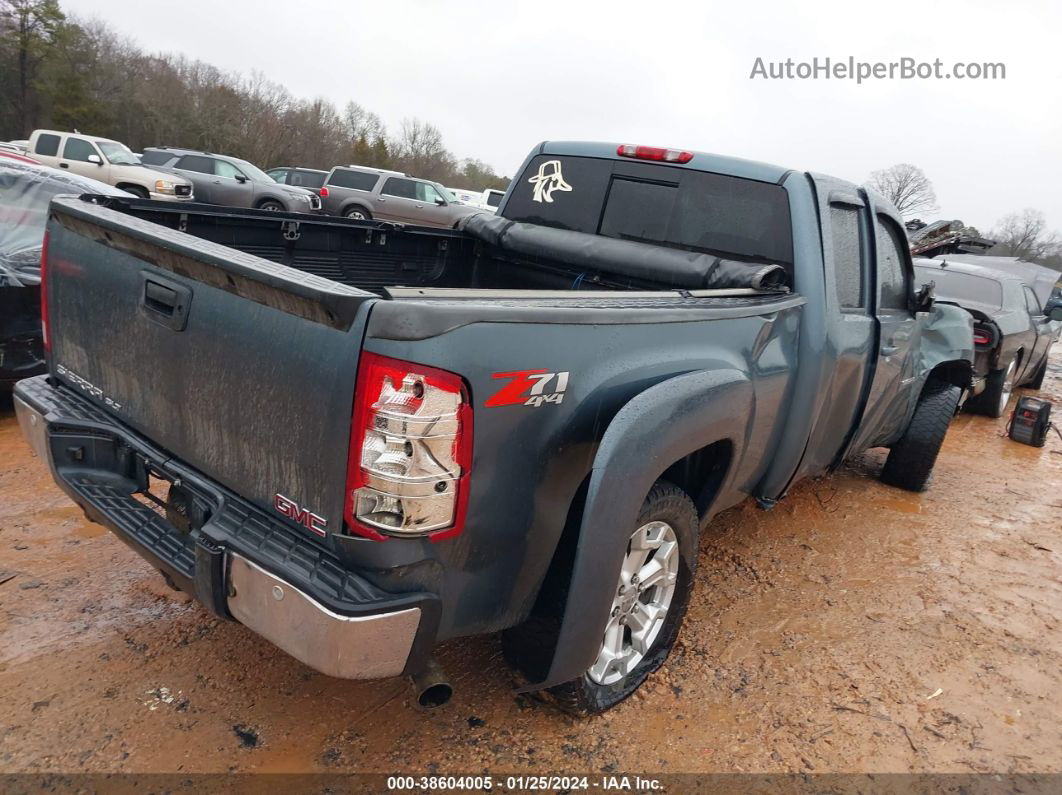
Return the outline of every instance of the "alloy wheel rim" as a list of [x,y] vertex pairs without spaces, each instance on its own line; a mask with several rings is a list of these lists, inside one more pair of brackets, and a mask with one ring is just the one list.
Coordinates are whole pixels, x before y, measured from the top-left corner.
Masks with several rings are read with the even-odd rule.
[[1016,368],[1016,361],[1012,361],[1009,366],[1004,376],[1004,380],[999,408],[1001,414],[1005,411],[1013,391],[1013,375]]
[[640,527],[631,535],[598,656],[585,675],[599,685],[611,685],[622,680],[641,663],[659,636],[675,593],[680,555],[677,537],[672,527],[665,522],[653,521]]

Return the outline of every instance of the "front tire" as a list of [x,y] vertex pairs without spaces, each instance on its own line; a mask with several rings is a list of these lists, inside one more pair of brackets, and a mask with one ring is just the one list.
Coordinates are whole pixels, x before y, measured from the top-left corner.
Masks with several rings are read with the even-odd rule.
[[692,500],[679,488],[665,481],[658,481],[645,499],[630,538],[614,596],[612,612],[605,630],[597,659],[582,676],[548,690],[561,709],[578,716],[598,714],[611,708],[632,694],[667,658],[677,638],[692,593],[695,562],[683,559],[681,548],[697,550],[698,516]]
[[151,194],[143,187],[131,185],[126,185],[120,188],[140,199],[149,199]]
[[279,202],[272,200],[268,200],[261,203],[258,207],[258,209],[272,212],[281,212],[285,211],[285,207]]
[[892,446],[880,476],[881,480],[887,484],[919,493],[927,488],[937,457],[951,421],[955,414],[962,390],[957,386],[942,381],[931,381],[924,388],[907,429],[898,441]]

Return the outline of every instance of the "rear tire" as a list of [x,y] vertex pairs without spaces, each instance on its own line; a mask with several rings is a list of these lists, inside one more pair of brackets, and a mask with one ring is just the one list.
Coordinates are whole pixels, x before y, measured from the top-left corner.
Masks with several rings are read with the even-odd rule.
[[880,476],[881,480],[889,485],[916,492],[924,491],[927,487],[940,449],[959,402],[961,390],[958,386],[939,381],[930,381],[920,396],[911,420],[902,437],[892,446]]
[[1044,358],[1034,377],[1024,386],[1027,388],[1033,390],[1041,390],[1046,374],[1048,356],[1045,354]]
[[1001,417],[1005,412],[1014,387],[1014,378],[1017,367],[1016,357],[1006,368],[994,370],[988,375],[985,390],[972,401],[968,401],[967,406],[973,412],[995,418]]
[[[682,559],[682,547],[697,549],[699,522],[693,502],[681,489],[665,481],[657,481],[644,501],[629,542],[624,571],[618,581],[613,612],[603,638],[598,660],[580,677],[547,690],[561,709],[573,715],[582,716],[602,713],[629,697],[667,658],[677,638],[692,593],[695,562]],[[647,588],[637,579],[640,573],[658,570],[665,572]]]
[[358,206],[345,208],[343,212],[344,217],[354,220],[372,220],[372,214],[365,208]]

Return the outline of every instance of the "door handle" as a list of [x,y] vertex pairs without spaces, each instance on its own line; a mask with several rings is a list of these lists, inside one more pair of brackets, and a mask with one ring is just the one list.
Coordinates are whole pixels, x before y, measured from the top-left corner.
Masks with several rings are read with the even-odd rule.
[[175,331],[183,331],[186,326],[192,291],[187,287],[144,270],[141,274],[142,290],[140,300],[141,311],[151,320]]
[[60,163],[60,168],[67,169],[69,168],[69,164],[64,162],[65,163]]
[[899,351],[899,347],[894,345],[885,345],[880,348],[880,354],[884,356],[889,356],[893,355]]
[[222,180],[218,179],[214,179],[216,180],[213,180],[213,184],[220,184]]

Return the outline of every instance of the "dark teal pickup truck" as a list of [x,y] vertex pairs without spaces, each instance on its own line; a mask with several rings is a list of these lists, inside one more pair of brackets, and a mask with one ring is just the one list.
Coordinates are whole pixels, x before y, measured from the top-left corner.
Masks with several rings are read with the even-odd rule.
[[603,711],[627,696],[668,657],[694,586],[699,531],[719,512],[750,497],[769,508],[801,478],[821,474],[868,447],[892,448],[881,476],[892,485],[924,489],[951,417],[971,382],[972,320],[961,308],[940,305],[916,282],[900,216],[878,194],[838,179],[715,155],[643,146],[552,142],[534,147],[495,215],[473,215],[455,230],[113,198],[59,198],[52,203],[43,268],[49,374],[19,383],[15,403],[25,433],[69,496],[213,613],[238,620],[317,670],[348,679],[412,675],[422,705],[442,703],[451,691],[431,652],[444,639],[498,631],[527,691],[548,691],[563,708],[581,714]]

